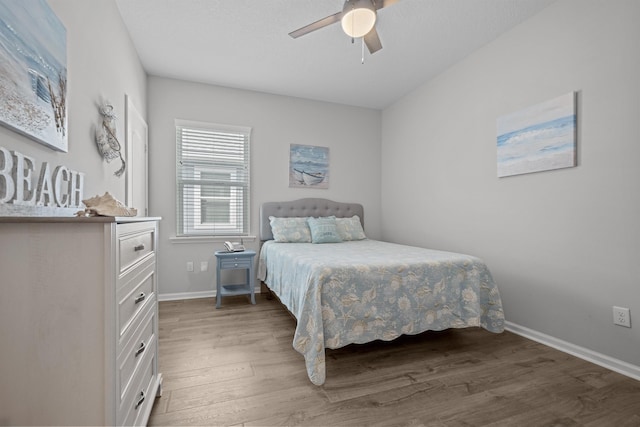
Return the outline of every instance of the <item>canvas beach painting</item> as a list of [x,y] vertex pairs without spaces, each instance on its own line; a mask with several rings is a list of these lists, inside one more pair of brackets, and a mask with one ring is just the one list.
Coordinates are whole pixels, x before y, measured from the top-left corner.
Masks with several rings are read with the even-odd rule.
[[329,148],[325,147],[290,144],[290,150],[289,175],[289,187],[301,187],[325,189],[329,188]]
[[66,29],[45,0],[21,0],[19,1],[0,1],[0,124],[49,147],[64,152],[68,152],[66,98],[67,77],[66,60]]
[[497,121],[497,169],[498,177],[502,177],[572,167],[576,166],[576,120],[575,91],[553,99],[501,117]]

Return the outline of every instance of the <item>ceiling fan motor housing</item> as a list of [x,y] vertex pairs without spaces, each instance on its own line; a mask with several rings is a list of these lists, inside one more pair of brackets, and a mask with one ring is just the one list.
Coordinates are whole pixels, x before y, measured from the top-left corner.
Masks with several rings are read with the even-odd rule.
[[372,0],[346,0],[343,9],[341,21],[342,27],[344,32],[351,37],[355,38],[364,37],[374,27],[376,20],[376,9],[371,1]]

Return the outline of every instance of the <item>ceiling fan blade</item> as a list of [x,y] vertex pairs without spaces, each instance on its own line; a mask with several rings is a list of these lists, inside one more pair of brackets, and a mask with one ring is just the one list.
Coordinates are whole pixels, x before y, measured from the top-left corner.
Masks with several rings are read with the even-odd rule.
[[396,3],[401,0],[374,0],[374,5],[376,9],[379,9],[390,6]]
[[331,15],[319,20],[289,33],[292,38],[297,38],[304,35],[324,27],[340,21],[342,17],[343,12],[342,11],[332,15]]
[[383,48],[380,40],[375,25],[364,37],[364,41],[370,53],[372,54]]

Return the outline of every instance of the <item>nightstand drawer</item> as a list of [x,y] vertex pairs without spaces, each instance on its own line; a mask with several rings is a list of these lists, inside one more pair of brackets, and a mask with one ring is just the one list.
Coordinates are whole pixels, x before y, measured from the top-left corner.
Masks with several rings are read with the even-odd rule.
[[129,224],[124,224],[118,227],[118,254],[119,272],[122,273],[147,256],[155,251],[154,242],[155,244],[155,235],[154,237],[155,228],[146,223],[133,223]]
[[220,262],[220,269],[247,269],[251,267],[252,261],[251,259],[225,259]]

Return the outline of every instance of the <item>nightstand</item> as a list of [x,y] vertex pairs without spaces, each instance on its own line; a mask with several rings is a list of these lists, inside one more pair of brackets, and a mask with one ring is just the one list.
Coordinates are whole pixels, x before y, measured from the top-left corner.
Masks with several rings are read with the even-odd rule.
[[[215,255],[217,260],[216,277],[216,308],[220,308],[221,304],[221,297],[225,296],[242,295],[250,295],[251,303],[255,305],[255,299],[254,290],[255,284],[254,263],[254,259],[256,252],[252,250],[247,250],[240,252],[215,251]],[[246,278],[244,284],[232,284],[226,285],[222,284],[221,275],[221,271],[229,269],[246,269]]]

